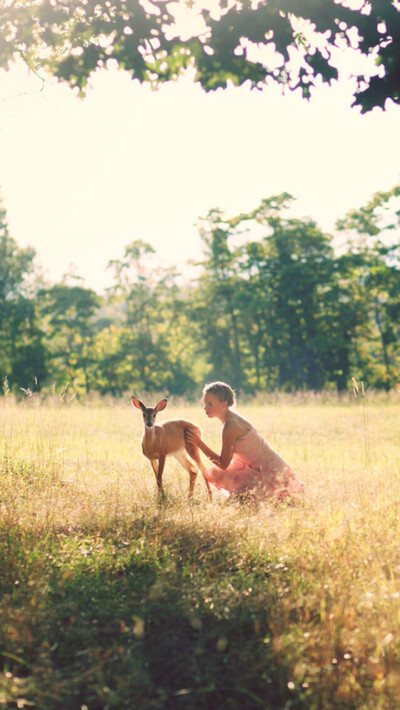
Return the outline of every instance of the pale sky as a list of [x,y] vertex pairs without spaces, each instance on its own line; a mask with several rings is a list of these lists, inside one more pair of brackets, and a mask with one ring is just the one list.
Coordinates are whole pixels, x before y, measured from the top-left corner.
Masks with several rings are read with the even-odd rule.
[[378,109],[364,115],[351,107],[352,93],[349,81],[318,89],[309,103],[296,94],[283,95],[277,86],[260,92],[234,88],[207,94],[186,78],[155,91],[132,81],[123,71],[111,70],[96,74],[85,99],[81,100],[67,87],[50,78],[43,81],[24,66],[0,73],[0,194],[8,214],[9,230],[20,246],[32,245],[49,279],[57,282],[73,263],[87,286],[100,291],[111,283],[111,272],[105,271],[108,260],[122,258],[125,246],[137,238],[152,244],[164,265],[177,265],[181,270],[188,259],[201,258],[200,243],[195,223],[213,207],[220,207],[229,217],[255,208],[262,199],[287,190],[297,199],[292,213],[299,217],[311,216],[323,229],[332,233],[335,221],[352,208],[362,207],[377,190],[388,190],[400,181],[400,107],[389,104],[385,113]]

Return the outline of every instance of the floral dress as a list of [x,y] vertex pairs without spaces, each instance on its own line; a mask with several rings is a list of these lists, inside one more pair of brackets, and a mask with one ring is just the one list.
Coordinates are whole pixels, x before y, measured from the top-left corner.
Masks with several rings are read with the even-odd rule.
[[204,474],[207,480],[226,495],[239,494],[250,492],[259,499],[274,498],[280,499],[289,496],[298,494],[303,492],[304,486],[293,470],[280,455],[271,448],[256,429],[251,428],[247,433],[235,441],[232,459],[228,467],[224,469],[214,466],[206,469]]

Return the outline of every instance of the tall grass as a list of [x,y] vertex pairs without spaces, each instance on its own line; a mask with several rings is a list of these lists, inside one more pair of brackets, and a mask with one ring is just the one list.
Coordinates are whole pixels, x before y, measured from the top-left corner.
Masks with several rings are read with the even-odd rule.
[[[343,401],[310,397],[283,399],[241,406],[242,411],[297,471],[305,484],[305,500],[295,505],[232,503],[217,492],[209,504],[203,480],[197,480],[193,505],[187,504],[188,474],[169,458],[164,477],[167,500],[158,505],[154,474],[141,452],[142,420],[128,403],[82,405],[55,400],[44,404],[32,397],[17,405],[9,395],[0,401],[0,671],[0,708],[34,707],[43,710],[118,710],[124,708],[189,710],[279,708],[394,710],[400,707],[400,470],[399,403],[395,396],[379,399],[360,395]],[[218,449],[220,433],[218,422],[207,420],[200,407],[170,406],[169,416],[185,416],[201,423],[207,443]]]

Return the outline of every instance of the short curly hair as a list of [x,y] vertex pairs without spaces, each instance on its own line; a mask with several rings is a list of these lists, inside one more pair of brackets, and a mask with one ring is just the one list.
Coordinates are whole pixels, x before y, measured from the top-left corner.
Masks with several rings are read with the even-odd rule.
[[206,384],[203,389],[203,397],[207,394],[214,394],[222,402],[227,401],[228,406],[232,406],[236,402],[235,391],[228,384],[220,381],[217,381]]

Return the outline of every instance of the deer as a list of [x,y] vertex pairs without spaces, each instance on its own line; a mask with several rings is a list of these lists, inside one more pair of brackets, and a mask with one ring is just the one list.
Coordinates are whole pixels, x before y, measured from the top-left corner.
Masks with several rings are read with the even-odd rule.
[[200,456],[199,448],[185,440],[185,430],[190,429],[201,435],[201,428],[191,421],[183,419],[169,419],[160,424],[155,424],[155,420],[158,413],[166,408],[168,402],[166,398],[161,399],[154,407],[146,407],[144,403],[132,395],[132,403],[136,408],[141,409],[144,422],[144,431],[142,441],[142,450],[144,455],[150,462],[156,477],[159,496],[164,496],[162,480],[166,457],[171,456],[176,458],[189,474],[189,489],[188,498],[191,500],[197,475],[197,469],[187,456],[190,456],[202,473],[206,484],[209,500],[213,499],[210,486],[204,475],[205,468]]

